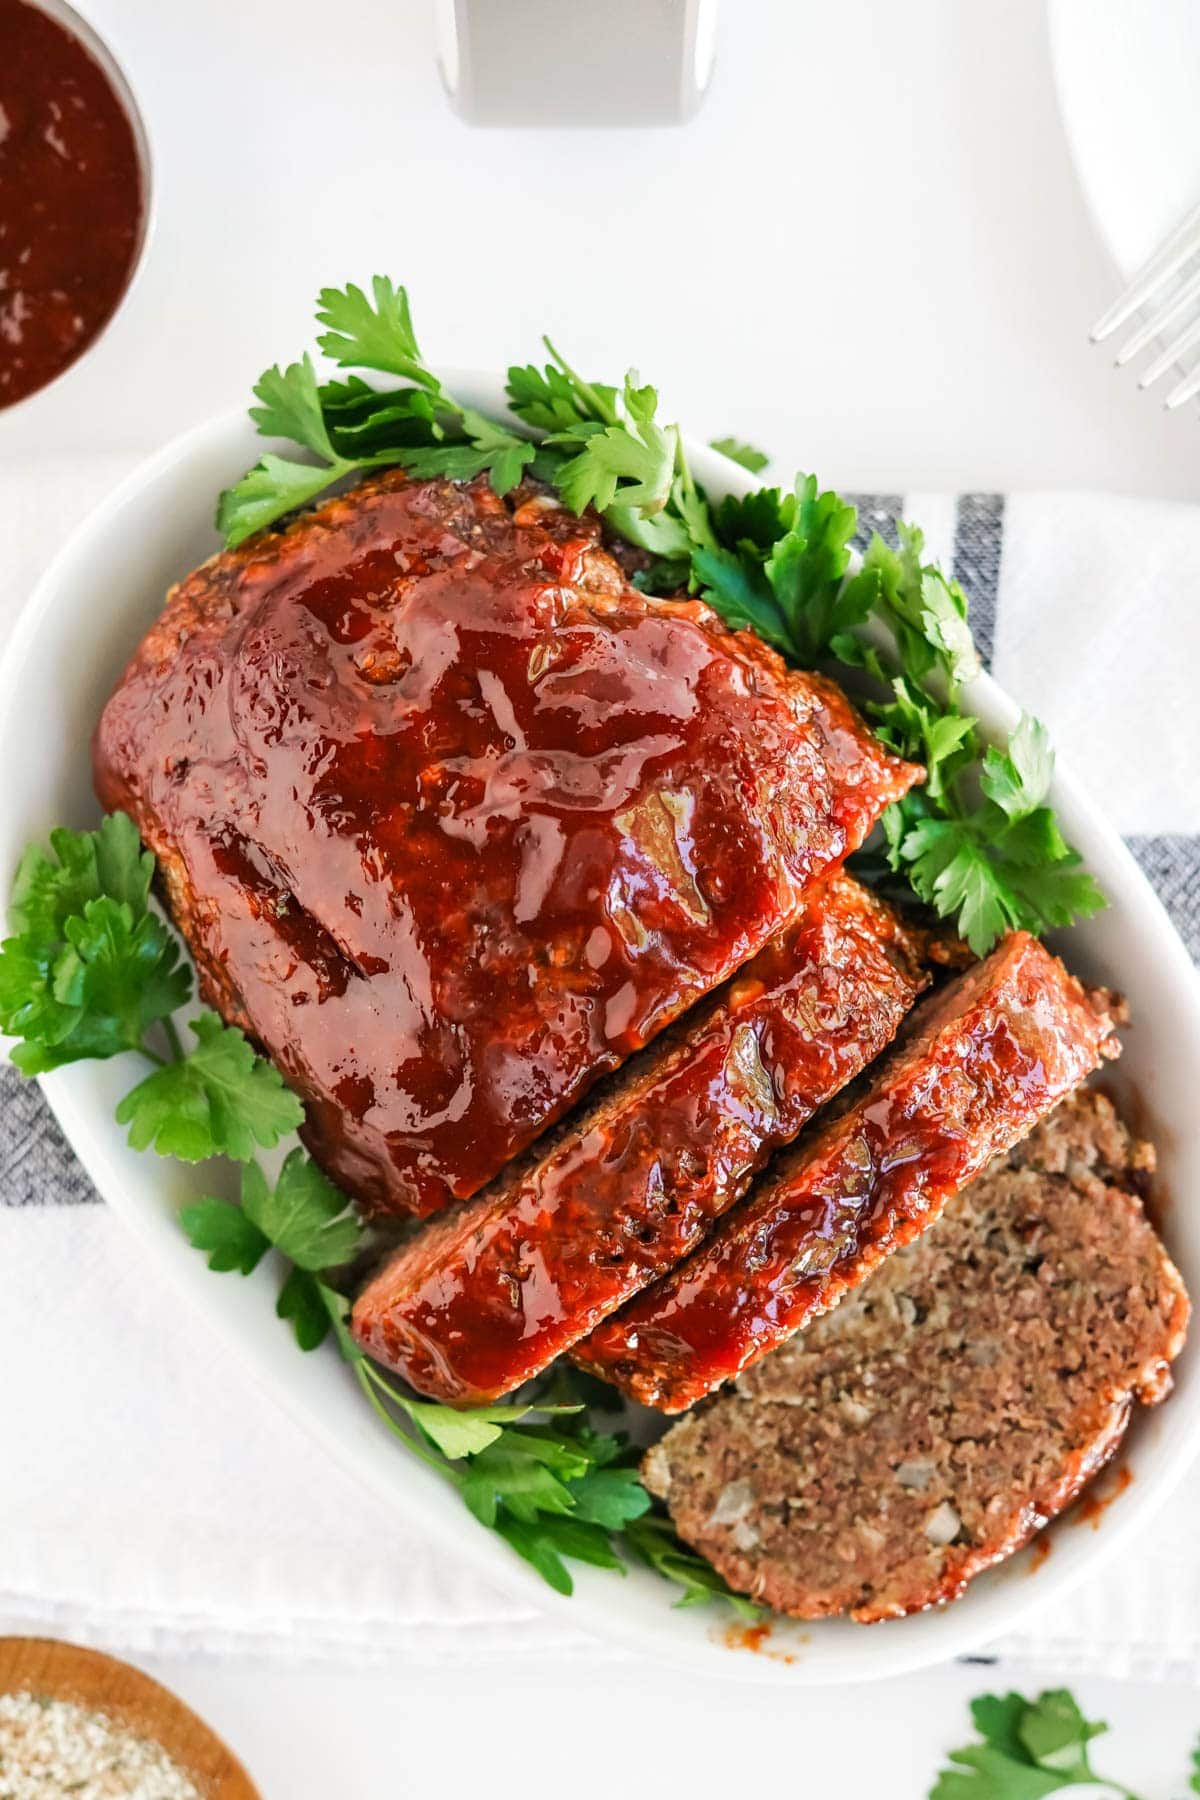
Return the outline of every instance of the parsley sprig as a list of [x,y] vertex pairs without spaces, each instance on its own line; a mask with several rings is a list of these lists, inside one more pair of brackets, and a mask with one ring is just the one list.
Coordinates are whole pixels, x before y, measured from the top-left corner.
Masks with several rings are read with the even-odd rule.
[[1092,1770],[1089,1754],[1089,1743],[1108,1729],[1104,1723],[1087,1721],[1073,1696],[1065,1689],[1045,1691],[1033,1702],[1016,1693],[980,1696],[971,1703],[971,1715],[981,1741],[949,1753],[949,1762],[956,1766],[942,1770],[930,1792],[929,1800],[1035,1800],[1059,1790],[1085,1784],[1101,1784],[1123,1800],[1138,1800],[1131,1790]]
[[510,1404],[460,1410],[419,1399],[385,1375],[363,1352],[347,1329],[348,1303],[338,1287],[338,1271],[363,1248],[364,1229],[342,1195],[300,1149],[289,1152],[273,1188],[255,1163],[242,1172],[240,1204],[209,1196],[182,1209],[182,1228],[216,1271],[250,1274],[272,1248],[285,1260],[276,1312],[290,1322],[301,1350],[315,1350],[332,1332],[368,1403],[391,1434],[453,1486],[476,1520],[499,1535],[557,1591],[568,1596],[573,1588],[569,1559],[625,1573],[624,1549],[681,1588],[680,1606],[721,1597],[740,1614],[757,1617],[759,1609],[731,1592],[716,1571],[686,1550],[639,1480],[635,1456],[623,1434],[593,1430],[570,1373],[556,1375]]
[[149,907],[155,859],[142,847],[131,819],[119,812],[107,816],[96,831],[54,830],[48,848],[36,843],[27,849],[17,871],[8,913],[15,933],[0,945],[0,1030],[18,1039],[11,1059],[26,1076],[44,1073],[76,1061],[134,1052],[156,1067],[122,1099],[116,1113],[135,1149],[151,1146],[191,1163],[221,1154],[245,1161],[259,1148],[271,1148],[300,1123],[303,1109],[272,1064],[255,1053],[243,1033],[204,1010],[190,1024],[197,1043],[186,1051],[171,1016],[191,998],[191,975],[172,930]]
[[733,437],[728,436],[710,441],[710,448],[737,463],[749,473],[756,474],[763,472],[769,465],[771,459],[769,455],[756,447]]
[[321,291],[316,318],[326,329],[317,342],[327,358],[343,367],[392,376],[408,385],[382,392],[359,376],[320,384],[309,355],[286,367],[272,366],[253,389],[259,404],[249,414],[263,437],[292,441],[310,454],[311,462],[268,453],[219,499],[217,524],[228,545],[235,545],[316,497],[337,482],[377,467],[402,465],[420,479],[438,475],[466,481],[488,471],[498,494],[509,492],[536,456],[536,444],[457,401],[424,362],[414,333],[407,294],[384,277],[374,277],[371,299],[356,285]]
[[[1042,726],[1026,717],[1007,743],[988,743],[961,692],[978,667],[963,590],[925,557],[920,531],[901,525],[898,549],[874,535],[858,567],[853,567],[856,509],[810,476],[711,505],[691,473],[678,427],[659,420],[659,394],[630,370],[620,386],[586,379],[544,338],[548,362],[510,367],[507,384],[510,419],[491,420],[452,397],[419,352],[406,291],[377,275],[370,298],[355,285],[321,292],[319,348],[344,370],[370,372],[320,384],[310,359],[264,373],[251,414],[262,435],[298,444],[310,461],[267,454],[219,501],[218,524],[231,546],[305,504],[336,482],[376,467],[401,465],[418,477],[488,478],[498,495],[510,492],[527,473],[549,484],[572,511],[597,510],[611,531],[648,553],[649,563],[634,579],[650,592],[700,594],[732,627],[754,631],[796,665],[848,674],[879,736],[901,755],[925,763],[927,783],[891,808],[883,820],[883,853],[863,865],[899,878],[982,955],[1010,927],[1041,933],[1097,911],[1104,898],[1062,833],[1047,799],[1054,761]],[[713,446],[755,473],[766,464],[762,453],[731,438]]]
[[741,1595],[734,1593],[713,1567],[681,1542],[670,1519],[659,1511],[652,1511],[625,1526],[625,1538],[638,1560],[681,1588],[681,1595],[676,1604],[681,1608],[704,1604],[716,1598],[726,1602],[739,1618],[748,1623],[764,1618],[764,1609]]
[[681,1544],[639,1481],[635,1455],[623,1435],[593,1430],[583,1409],[593,1390],[584,1377],[554,1377],[578,1383],[578,1392],[541,1391],[511,1404],[461,1411],[421,1400],[384,1375],[353,1342],[338,1276],[364,1248],[364,1228],[344,1196],[300,1147],[289,1150],[272,1185],[254,1158],[257,1148],[272,1149],[303,1120],[302,1105],[270,1062],[257,1055],[242,1032],[203,1010],[189,1024],[195,1043],[186,1050],[172,1015],[191,998],[192,978],[173,931],[149,906],[155,864],[128,816],[118,811],[92,831],[54,830],[49,846],[31,845],[19,864],[8,912],[15,933],[0,946],[0,1029],[18,1038],[11,1060],[29,1077],[79,1061],[133,1053],[152,1066],[115,1109],[132,1146],[196,1163],[222,1154],[241,1162],[240,1204],[208,1196],[181,1210],[181,1226],[215,1271],[250,1274],[271,1250],[284,1262],[276,1306],[302,1350],[315,1350],[332,1333],[365,1396],[388,1430],[455,1487],[476,1519],[499,1534],[561,1594],[573,1591],[568,1559],[625,1572],[627,1553],[649,1563],[682,1590],[680,1605],[720,1596],[737,1610],[758,1613]]

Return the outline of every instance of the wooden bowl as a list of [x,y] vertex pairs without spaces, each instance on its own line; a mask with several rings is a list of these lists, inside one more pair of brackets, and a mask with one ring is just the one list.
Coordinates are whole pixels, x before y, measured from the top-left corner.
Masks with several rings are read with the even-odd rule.
[[261,1800],[260,1793],[239,1761],[201,1719],[161,1684],[127,1663],[91,1649],[43,1638],[0,1637],[0,1693],[30,1692],[100,1711],[119,1725],[158,1744],[192,1780],[207,1800]]

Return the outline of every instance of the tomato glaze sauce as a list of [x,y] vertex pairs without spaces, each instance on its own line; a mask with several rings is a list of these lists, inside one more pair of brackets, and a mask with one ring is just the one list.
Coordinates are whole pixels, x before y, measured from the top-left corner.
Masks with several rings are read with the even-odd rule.
[[706,609],[637,595],[577,521],[558,513],[560,540],[535,516],[519,523],[485,484],[411,483],[395,470],[201,568],[179,587],[106,709],[95,743],[97,790],[105,805],[129,809],[177,884],[177,911],[205,973],[206,993],[257,1037],[308,1103],[307,1142],[341,1186],[376,1209],[428,1211],[476,1191],[591,1085],[758,950],[795,912],[802,892],[861,841],[872,820],[916,772],[882,753],[838,697],[813,678],[790,677],[720,629]]
[[60,25],[22,0],[0,0],[0,408],[12,404],[47,384],[81,354],[110,318],[129,280],[138,247],[144,205],[140,167],[132,126],[109,81],[81,44]]

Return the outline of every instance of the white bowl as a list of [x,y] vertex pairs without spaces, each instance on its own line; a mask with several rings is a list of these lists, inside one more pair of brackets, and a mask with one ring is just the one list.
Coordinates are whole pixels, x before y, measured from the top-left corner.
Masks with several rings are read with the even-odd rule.
[[[1164,1407],[1138,1418],[1124,1454],[1136,1477],[1106,1514],[1102,1530],[1063,1533],[1045,1565],[1031,1575],[1028,1553],[987,1574],[951,1607],[870,1628],[834,1620],[801,1629],[780,1625],[759,1655],[746,1654],[722,1609],[673,1610],[673,1590],[647,1570],[616,1574],[575,1566],[575,1597],[556,1597],[497,1537],[478,1526],[452,1491],[382,1431],[332,1347],[304,1357],[273,1310],[276,1273],[264,1265],[251,1279],[213,1275],[176,1225],[178,1205],[212,1185],[214,1175],[129,1149],[112,1111],[130,1076],[120,1061],[76,1065],[45,1079],[44,1090],[76,1152],[103,1196],[140,1240],[155,1273],[173,1280],[241,1352],[247,1368],[347,1469],[484,1572],[542,1607],[563,1609],[574,1622],[656,1657],[713,1675],[802,1686],[889,1676],[982,1646],[1122,1550],[1136,1554],[1136,1536],[1189,1464],[1200,1437],[1200,1345],[1190,1344],[1177,1367],[1177,1391]],[[166,587],[217,546],[211,521],[215,496],[261,452],[247,420],[240,414],[216,419],[176,441],[127,479],[63,548],[29,602],[0,667],[0,889],[6,893],[21,847],[59,822],[83,826],[95,818],[87,746],[93,724],[136,642],[160,608]],[[1061,946],[1080,975],[1121,987],[1135,1017],[1116,1079],[1160,1149],[1167,1240],[1192,1290],[1200,1292],[1200,1107],[1200,981],[1164,910],[1121,841],[1071,777],[1060,770],[1053,795],[1065,828],[1110,897],[1110,910],[1063,936]],[[737,466],[701,446],[688,444],[694,469],[714,496],[755,485]],[[1011,728],[1017,709],[995,684],[983,677],[968,696],[987,728]],[[458,374],[452,389],[477,406],[501,408],[501,384],[486,375]]]

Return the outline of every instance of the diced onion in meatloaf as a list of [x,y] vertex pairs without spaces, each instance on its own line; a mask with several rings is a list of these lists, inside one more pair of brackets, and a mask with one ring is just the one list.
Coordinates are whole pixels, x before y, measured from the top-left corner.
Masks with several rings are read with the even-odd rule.
[[843,1612],[869,1623],[956,1598],[973,1576],[1015,1550],[1068,1503],[1117,1447],[1135,1400],[1153,1404],[1169,1390],[1170,1364],[1182,1345],[1190,1308],[1179,1276],[1146,1218],[1137,1191],[1153,1162],[1147,1147],[1131,1139],[1102,1095],[1084,1089],[949,1203],[941,1219],[836,1308],[742,1376],[734,1388],[675,1425],[644,1459],[644,1480],[666,1502],[680,1532],[735,1588],[802,1619]]

